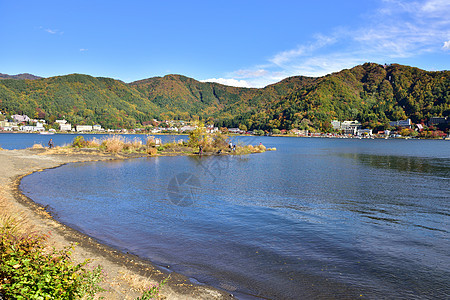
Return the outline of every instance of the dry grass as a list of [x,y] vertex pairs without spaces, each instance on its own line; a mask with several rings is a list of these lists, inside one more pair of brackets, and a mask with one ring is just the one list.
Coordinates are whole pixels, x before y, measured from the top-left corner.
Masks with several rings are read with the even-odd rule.
[[117,136],[115,136],[104,140],[103,141],[101,145],[107,152],[117,153],[121,152],[124,148],[125,143],[125,139],[123,137]]
[[147,152],[146,150],[147,154],[148,154],[152,156],[157,154],[157,152],[158,152],[156,148],[151,147],[147,148]]
[[142,146],[142,141],[136,138],[135,138],[131,141],[127,141],[126,139],[124,145],[123,149],[128,151],[133,152],[140,151],[143,145]]
[[239,146],[235,149],[237,150],[231,153],[233,154],[238,155],[244,155],[254,153],[262,153],[266,151],[266,148],[263,144],[255,146],[251,145]]
[[7,233],[20,237],[26,234],[35,233],[35,229],[34,226],[30,225],[28,221],[28,218],[23,215],[17,214],[11,215],[1,211],[0,216],[0,236]]
[[154,147],[156,144],[155,137],[153,136],[148,136],[146,139],[146,144],[147,148],[152,147]]
[[102,141],[94,137],[92,140],[85,141],[87,142],[87,143],[86,147],[93,148],[99,148],[102,143]]
[[44,146],[41,144],[35,144],[30,148],[35,149],[44,149]]

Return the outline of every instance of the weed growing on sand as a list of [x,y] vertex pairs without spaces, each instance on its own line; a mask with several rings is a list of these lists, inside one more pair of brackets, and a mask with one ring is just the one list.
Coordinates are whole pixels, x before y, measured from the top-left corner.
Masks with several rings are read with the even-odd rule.
[[47,241],[48,236],[36,233],[29,228],[25,228],[18,220],[11,217],[1,216],[0,222],[0,292],[8,299],[79,299],[83,298],[92,299],[96,292],[103,291],[98,285],[103,277],[100,266],[91,271],[87,270],[86,266],[89,260],[75,265],[71,260],[71,251],[74,246],[66,247],[60,250],[48,246]]
[[161,287],[165,285],[170,277],[171,276],[169,276],[160,283],[159,284],[150,286],[143,294],[142,296],[135,299],[136,300],[140,300],[157,299],[161,299],[160,290]]

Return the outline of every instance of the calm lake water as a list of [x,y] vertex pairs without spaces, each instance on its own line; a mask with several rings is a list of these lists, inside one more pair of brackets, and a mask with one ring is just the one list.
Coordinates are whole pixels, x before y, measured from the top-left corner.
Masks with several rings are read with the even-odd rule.
[[20,185],[25,194],[42,205],[47,205],[57,219],[104,243],[147,259],[162,267],[179,272],[197,281],[226,290],[242,299],[257,297],[276,299],[384,298],[395,299],[450,299],[450,142],[427,140],[372,140],[262,137],[256,139],[240,138],[241,142],[277,147],[278,151],[241,157],[173,157],[145,158],[116,162],[98,162],[71,164],[26,176]]
[[[0,133],[0,148],[11,150],[14,149],[22,149],[31,147],[35,144],[40,144],[46,148],[50,139],[52,139],[55,146],[62,146],[71,144],[76,137],[80,135],[84,137],[86,140],[90,140],[94,138],[101,139],[110,137],[112,135],[106,134],[65,134],[43,135],[35,133]],[[176,140],[183,139],[187,140],[187,135],[158,135],[157,138],[161,138],[162,142],[171,142],[175,139]],[[121,136],[128,140],[138,139],[145,142],[147,135],[137,135],[117,134],[116,136]]]

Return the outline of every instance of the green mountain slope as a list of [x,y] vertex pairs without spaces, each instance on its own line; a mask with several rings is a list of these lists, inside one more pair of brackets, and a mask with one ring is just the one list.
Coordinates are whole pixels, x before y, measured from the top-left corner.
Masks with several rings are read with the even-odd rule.
[[0,80],[0,105],[1,109],[11,114],[16,113],[23,113],[36,118],[45,118],[51,122],[58,118],[65,118],[75,124],[91,124],[98,123],[106,127],[131,127],[138,123],[150,120],[161,113],[160,108],[142,96],[139,92],[120,81],[108,78],[95,78],[87,75],[74,74],[70,75],[36,80]]
[[387,127],[388,121],[410,118],[416,123],[427,121],[431,116],[450,116],[450,71],[434,72],[429,72],[415,68],[395,64],[387,66],[369,63],[335,73],[309,81],[302,86],[297,84],[287,95],[253,110],[253,111],[224,122],[227,126],[235,126],[240,123],[245,125],[249,128],[256,128],[269,129],[314,128],[321,131],[330,129],[332,120],[360,120],[366,127],[375,128]]
[[0,80],[0,110],[9,114],[25,113],[32,117],[45,118],[51,122],[58,118],[65,118],[75,124],[89,124],[98,123],[106,127],[132,127],[154,118],[165,119],[210,119],[220,126],[234,127],[245,125],[250,129],[281,129],[306,128],[325,131],[330,129],[330,121],[336,119],[341,120],[358,119],[368,128],[383,128],[391,120],[411,118],[415,123],[426,121],[432,116],[450,116],[450,71],[430,72],[411,67],[393,64],[388,66],[367,63],[326,76],[315,78],[297,76],[288,78],[261,89],[232,87],[214,83],[205,83],[180,75],[170,75],[145,79],[127,84],[110,78],[99,78],[77,74],[32,80],[8,79]]

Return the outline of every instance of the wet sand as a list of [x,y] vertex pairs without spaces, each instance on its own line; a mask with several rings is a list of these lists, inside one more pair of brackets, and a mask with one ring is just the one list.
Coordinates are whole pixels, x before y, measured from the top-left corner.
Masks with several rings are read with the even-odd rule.
[[[69,227],[54,220],[46,210],[23,195],[19,190],[19,186],[21,178],[31,173],[50,168],[57,167],[66,163],[122,159],[128,157],[105,154],[91,153],[63,153],[41,149],[26,149],[22,150],[0,150],[0,212],[20,218],[37,231],[43,233],[50,233],[49,243],[58,248],[70,245],[70,243],[77,243],[72,257],[75,262],[80,262],[87,258],[92,259],[91,266],[102,265],[107,276],[102,286],[106,291],[96,295],[108,299],[134,299],[142,295],[143,289],[159,282],[166,278],[170,274],[157,268],[147,261],[143,260],[136,256],[122,253],[110,247],[101,244]],[[161,295],[168,299],[232,299],[230,294],[208,286],[192,284],[187,277],[172,272],[168,281],[161,289]]]

